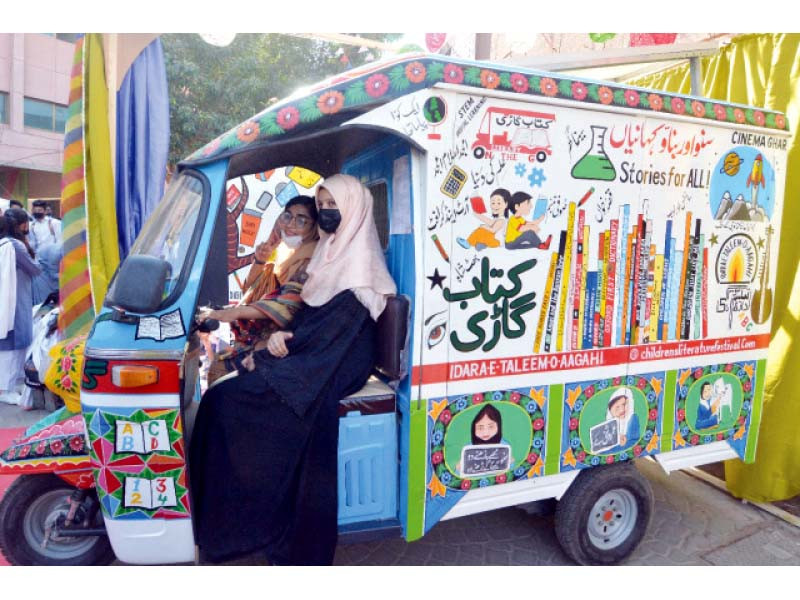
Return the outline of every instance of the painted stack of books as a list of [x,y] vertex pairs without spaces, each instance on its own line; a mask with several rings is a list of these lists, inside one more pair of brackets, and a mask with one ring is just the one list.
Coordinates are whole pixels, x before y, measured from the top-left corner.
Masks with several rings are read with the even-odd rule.
[[[630,205],[621,206],[617,218],[610,220],[605,228],[587,225],[585,211],[572,202],[569,206],[567,230],[561,232],[558,251],[552,253],[533,349],[534,353],[570,351],[679,340],[698,339],[707,335],[708,279],[708,252],[701,230],[701,219],[693,219],[691,211],[686,214],[682,250],[676,246],[677,229],[671,219],[666,221],[663,242],[657,246],[653,220],[641,213],[631,218]],[[589,250],[596,247],[596,256]]]

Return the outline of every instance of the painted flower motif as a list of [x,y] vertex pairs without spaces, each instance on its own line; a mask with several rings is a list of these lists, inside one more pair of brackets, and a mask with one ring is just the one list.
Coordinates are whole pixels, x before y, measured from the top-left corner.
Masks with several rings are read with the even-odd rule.
[[452,64],[447,64],[444,68],[444,82],[454,84],[459,84],[463,82],[464,76],[463,70],[460,66]]
[[526,406],[527,411],[530,413],[534,413],[538,407],[537,408],[537,404],[533,401],[530,401]]
[[16,455],[16,448],[13,447],[7,451],[7,459],[10,460],[14,459]]
[[629,460],[630,457],[628,453],[627,452],[620,455],[619,458],[620,461],[624,461]]
[[587,398],[591,398],[594,394],[595,391],[594,386],[588,386],[585,391],[585,395]]
[[440,481],[445,485],[449,484],[452,479],[452,477],[450,473],[446,471],[444,471],[440,477]]
[[69,356],[64,356],[62,359],[61,363],[61,367],[63,371],[67,372],[71,369],[72,365],[72,358]]
[[27,445],[22,447],[19,451],[18,456],[21,459],[27,457],[30,452],[31,448],[32,447]]
[[222,139],[218,137],[210,142],[206,145],[202,152],[203,156],[207,156],[212,154],[217,151],[219,147]]
[[575,456],[577,461],[579,462],[583,462],[586,458],[586,452],[584,451],[579,451]]
[[276,118],[277,124],[285,130],[289,130],[295,127],[299,123],[300,115],[298,109],[292,106],[287,106],[278,111]]
[[473,483],[469,480],[466,479],[461,481],[460,487],[461,489],[466,491],[471,489],[472,484]]
[[459,411],[463,410],[467,407],[468,403],[466,399],[464,398],[460,398],[456,403],[456,407]]
[[365,83],[365,89],[368,95],[375,98],[378,98],[384,95],[389,89],[390,81],[388,77],[381,73],[376,73],[368,78]]
[[442,441],[444,436],[442,430],[438,430],[433,433],[432,440],[433,444],[437,445],[441,444]]
[[405,74],[408,80],[412,83],[418,83],[422,82],[425,78],[426,74],[426,68],[422,63],[415,61],[406,66],[405,70]]
[[337,91],[328,91],[321,95],[317,102],[317,108],[324,114],[335,114],[343,107],[344,101],[344,95]]
[[70,442],[70,447],[73,452],[79,452],[83,451],[84,447],[84,438],[79,436],[73,438]]
[[540,418],[534,420],[533,425],[533,429],[537,431],[539,431],[543,429],[544,425],[544,419]]
[[443,453],[440,451],[436,451],[438,452],[434,452],[431,456],[431,460],[434,465],[442,464],[443,460]]
[[647,441],[649,441],[652,437],[653,433],[651,430],[647,430],[644,435],[644,439]]
[[693,445],[697,445],[697,444],[699,441],[699,436],[695,434],[690,439],[690,443]]
[[578,448],[581,444],[580,439],[579,437],[575,437],[570,440],[570,446],[573,448]]
[[621,385],[622,378],[620,377],[615,377],[612,381],[612,385],[617,386]]
[[663,100],[661,96],[657,94],[648,94],[648,102],[651,109],[655,111],[662,111],[664,104]]
[[518,467],[514,472],[515,477],[520,478],[518,477],[522,477],[526,472],[526,469],[523,467]]
[[719,433],[716,435],[716,439],[719,441],[720,441],[724,440],[725,436],[725,434],[723,433]]
[[685,102],[680,98],[672,98],[670,102],[672,112],[676,114],[685,114]]
[[685,437],[686,436],[689,434],[689,430],[688,427],[685,426],[680,429],[681,435]]
[[452,417],[452,415],[449,409],[446,409],[440,414],[439,419],[441,421],[446,425],[451,421]]
[[730,372],[733,368],[733,365],[731,364],[726,364],[724,368],[725,373],[726,372]]
[[756,110],[753,114],[753,118],[756,125],[761,126],[765,125],[765,119],[766,121],[765,115],[762,111]]
[[680,409],[677,411],[677,415],[678,421],[684,421],[685,419],[685,411],[684,409]]
[[574,407],[573,407],[576,412],[580,411],[583,407],[583,401],[581,400],[577,400],[574,405]]
[[647,395],[647,399],[650,404],[656,400],[656,394],[653,392],[649,392]]
[[692,113],[697,117],[705,117],[705,105],[697,100],[692,100],[691,105]]
[[710,366],[710,372],[713,373],[717,372],[719,370],[719,366],[717,365],[714,365]]
[[588,93],[588,89],[583,83],[579,82],[573,82],[571,86],[571,90],[573,98],[577,100],[583,100],[587,97]]
[[640,97],[638,93],[634,90],[626,90],[624,93],[625,100],[628,106],[633,107],[637,107],[640,101]]
[[752,385],[750,381],[748,380],[743,384],[743,388],[745,392],[750,392],[752,388]]
[[593,466],[597,466],[600,462],[600,458],[596,456],[595,456],[591,458],[591,463]]
[[558,88],[556,82],[551,78],[545,77],[540,80],[540,91],[545,95],[551,97],[555,96],[558,92]]
[[258,138],[260,131],[259,124],[255,121],[250,120],[242,124],[237,128],[236,135],[239,140],[244,143],[250,143]]
[[515,166],[515,171],[516,175],[520,177],[524,177],[526,173],[527,169],[527,165],[523,164],[520,163]]
[[715,114],[715,118],[718,120],[723,121],[727,120],[727,112],[726,108],[718,104],[714,104],[713,109]]
[[472,403],[475,404],[479,404],[483,402],[484,398],[482,394],[474,394],[472,398]]
[[749,400],[745,400],[743,404],[743,410],[748,411],[750,410],[751,404]]
[[706,436],[703,438],[703,442],[705,443],[709,443],[712,441],[712,437],[710,436]]
[[745,120],[745,115],[744,111],[738,108],[734,108],[734,120],[738,123],[744,123],[746,119]]
[[67,375],[66,375],[61,378],[60,383],[63,388],[67,390],[71,389],[72,387],[72,382],[71,378]]
[[607,389],[608,385],[607,381],[603,380],[603,381],[598,382],[597,386],[599,390]]
[[496,72],[489,70],[485,69],[481,70],[480,77],[482,86],[488,89],[494,89],[498,87],[500,83],[500,78]]
[[654,420],[657,418],[658,414],[658,413],[657,409],[651,409],[648,414],[649,420]]
[[543,440],[540,438],[534,438],[533,443],[532,442],[533,447],[538,449],[542,447],[543,445]]
[[739,425],[744,425],[746,420],[745,416],[740,416],[737,422],[738,422]]
[[611,89],[605,86],[601,86],[598,90],[598,97],[601,103],[607,105],[612,103],[614,97],[613,93]]
[[35,450],[38,455],[44,454],[47,446],[47,442],[46,440],[42,440],[37,444]]
[[572,432],[578,428],[578,420],[574,418],[573,418],[569,420],[569,428]]
[[479,481],[479,487],[481,487],[481,488],[489,486],[489,482],[488,480],[484,478]]
[[628,376],[626,380],[626,384],[629,385],[633,385],[635,380],[633,376]]
[[518,73],[513,73],[510,77],[510,81],[511,85],[514,90],[519,93],[524,93],[528,91],[529,87],[529,83],[527,78],[522,75]]
[[518,404],[519,403],[521,398],[521,394],[517,392],[511,392],[509,398],[510,402]]
[[506,483],[507,479],[507,478],[506,474],[500,474],[495,477],[495,483],[500,484]]
[[613,464],[615,459],[613,455],[610,455],[605,458],[605,462],[608,464]]
[[782,115],[776,114],[775,117],[775,124],[778,129],[785,129],[786,125],[785,117]]
[[685,398],[687,396],[688,390],[686,386],[681,386],[680,389],[679,394],[681,398]]
[[640,456],[643,450],[643,449],[641,446],[637,445],[635,447],[634,445],[633,451],[635,456],[638,457]]
[[51,441],[50,444],[50,448],[53,454],[59,454],[62,452],[63,448],[64,445],[62,441],[58,439]]
[[647,380],[643,378],[640,378],[637,383],[637,388],[641,390],[644,390],[647,386]]
[[501,392],[497,391],[493,393],[492,398],[495,401],[500,401],[503,399],[503,395]]
[[526,460],[529,464],[534,465],[537,461],[539,457],[538,453],[532,452],[527,456]]
[[694,376],[695,379],[698,379],[702,377],[703,375],[703,369],[699,368],[697,368],[694,372],[693,376]]

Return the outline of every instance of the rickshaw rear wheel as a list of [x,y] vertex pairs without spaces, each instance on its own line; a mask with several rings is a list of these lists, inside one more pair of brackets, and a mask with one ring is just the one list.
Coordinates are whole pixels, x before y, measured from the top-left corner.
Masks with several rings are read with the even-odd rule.
[[628,462],[611,466],[597,467],[583,470],[571,485],[558,504],[555,517],[555,533],[562,548],[569,557],[580,565],[606,565],[619,563],[632,554],[643,538],[649,524],[653,510],[653,495],[649,484],[632,463]]
[[[107,536],[80,537],[48,535],[58,520],[66,516],[69,509],[69,500],[75,488],[54,475],[27,475],[18,477],[7,490],[0,505],[0,551],[11,564],[28,566],[53,565],[103,565],[111,563],[115,557]],[[91,527],[96,528],[102,527],[102,517],[98,509]],[[86,506],[81,506],[79,517],[85,514]],[[92,498],[86,502],[98,502],[92,491]]]

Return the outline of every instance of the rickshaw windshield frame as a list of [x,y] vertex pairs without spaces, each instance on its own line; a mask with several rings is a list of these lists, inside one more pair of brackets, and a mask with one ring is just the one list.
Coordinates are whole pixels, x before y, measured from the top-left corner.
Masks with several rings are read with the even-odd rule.
[[[170,190],[186,178],[192,178],[197,180],[201,187],[200,196],[200,204],[195,213],[194,225],[192,229],[188,244],[182,258],[178,277],[170,279],[175,282],[159,306],[157,311],[163,310],[176,302],[183,292],[193,265],[209,210],[211,186],[207,178],[202,172],[192,169],[187,169],[180,172],[167,188],[163,197],[139,233],[135,242],[129,254],[142,254],[154,256],[153,252],[154,248],[142,248],[145,239],[150,233],[152,228],[157,226],[164,221],[164,212],[167,207],[165,203],[170,201]],[[103,305],[109,307],[108,299],[119,274],[119,266],[109,285],[109,292]]]

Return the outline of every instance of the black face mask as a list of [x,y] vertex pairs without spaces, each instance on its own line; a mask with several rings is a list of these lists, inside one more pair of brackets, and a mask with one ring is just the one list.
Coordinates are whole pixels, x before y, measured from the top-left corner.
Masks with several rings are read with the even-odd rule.
[[318,224],[321,230],[327,233],[334,233],[341,223],[341,212],[337,209],[320,209],[318,212]]
[[34,218],[37,220],[43,220],[45,216],[45,214],[43,213],[33,213]]

